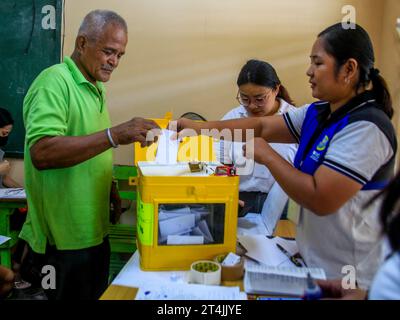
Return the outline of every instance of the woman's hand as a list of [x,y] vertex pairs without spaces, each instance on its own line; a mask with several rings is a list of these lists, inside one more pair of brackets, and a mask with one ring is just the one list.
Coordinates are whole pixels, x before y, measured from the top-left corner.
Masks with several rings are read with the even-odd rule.
[[177,134],[176,138],[179,139],[186,137],[195,136],[199,135],[201,130],[201,123],[197,121],[195,121],[185,118],[180,118],[180,119],[172,121],[168,124],[168,128],[169,130],[177,132]]
[[1,162],[0,163],[0,175],[5,175],[9,174],[9,173],[11,169],[10,163],[6,160],[5,160]]
[[323,293],[324,300],[325,299],[350,300],[365,300],[367,297],[367,291],[358,288],[354,289],[344,289],[342,283],[342,279],[338,279],[336,280],[318,280],[317,283],[320,287]]
[[266,161],[267,163],[270,152],[273,151],[273,150],[267,142],[262,138],[256,138],[252,140],[243,145],[243,153],[246,158],[250,159],[254,159],[254,161],[260,164],[266,164]]

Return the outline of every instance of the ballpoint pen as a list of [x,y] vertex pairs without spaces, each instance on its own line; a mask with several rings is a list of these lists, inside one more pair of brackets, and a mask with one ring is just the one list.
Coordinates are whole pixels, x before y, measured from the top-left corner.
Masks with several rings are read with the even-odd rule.
[[279,250],[287,256],[292,263],[298,267],[302,267],[303,266],[297,259],[297,258],[292,255],[285,249],[279,244],[276,244]]
[[304,293],[302,298],[304,299],[302,300],[318,300],[322,298],[323,298],[323,293],[321,289],[312,277],[310,273],[307,273],[307,285]]

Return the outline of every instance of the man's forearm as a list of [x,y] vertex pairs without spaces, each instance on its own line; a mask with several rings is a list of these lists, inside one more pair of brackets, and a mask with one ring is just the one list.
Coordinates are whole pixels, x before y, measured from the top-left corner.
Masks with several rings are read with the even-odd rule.
[[109,140],[105,131],[101,131],[90,135],[77,137],[69,136],[45,137],[34,144],[30,150],[32,161],[35,167],[40,170],[62,168],[70,167],[83,162],[103,152],[111,147]]

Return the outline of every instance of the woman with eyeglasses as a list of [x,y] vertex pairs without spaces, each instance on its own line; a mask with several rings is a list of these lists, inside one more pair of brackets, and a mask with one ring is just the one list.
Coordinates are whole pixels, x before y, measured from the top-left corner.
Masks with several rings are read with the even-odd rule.
[[[313,96],[320,101],[282,115],[215,122],[195,123],[185,119],[178,120],[180,135],[187,134],[182,129],[191,128],[198,132],[203,129],[254,129],[254,150],[245,150],[247,156],[266,166],[285,192],[301,206],[296,238],[300,253],[309,267],[322,267],[329,278],[341,278],[351,265],[354,269],[357,283],[362,288],[368,287],[379,265],[381,256],[381,239],[378,219],[379,203],[375,201],[367,210],[362,207],[387,184],[394,172],[395,158],[397,147],[396,135],[391,120],[393,113],[391,98],[384,79],[375,67],[374,50],[368,33],[357,24],[354,29],[345,29],[338,23],[326,29],[319,34],[311,50],[311,64],[307,72]],[[300,143],[293,166],[271,148],[267,142]],[[243,130],[241,140],[247,139]]]
[[[261,117],[275,115],[280,115],[296,108],[288,92],[281,82],[275,70],[269,63],[258,60],[249,60],[242,68],[238,76],[237,82],[238,90],[237,99],[240,105],[226,113],[222,119],[225,120],[253,117]],[[239,216],[243,216],[249,212],[258,213],[262,211],[263,205],[272,187],[277,188],[281,199],[279,202],[283,204],[281,212],[271,217],[273,220],[276,215],[278,219],[288,198],[280,188],[266,166],[255,162],[253,172],[248,175],[240,175]],[[220,162],[224,163],[237,165],[242,160],[243,154],[242,148],[243,143],[234,143],[221,140],[217,152]],[[297,144],[279,144],[277,143],[270,146],[288,161],[293,162],[297,149]]]

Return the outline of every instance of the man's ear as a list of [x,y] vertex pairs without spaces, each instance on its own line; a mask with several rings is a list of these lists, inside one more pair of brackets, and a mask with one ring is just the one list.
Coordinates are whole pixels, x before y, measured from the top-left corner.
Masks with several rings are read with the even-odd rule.
[[75,42],[76,50],[80,53],[82,53],[86,47],[88,42],[87,38],[85,36],[81,35],[79,35],[76,39],[76,44]]

